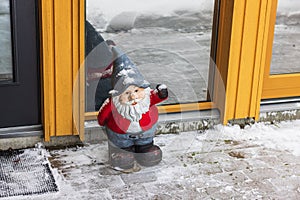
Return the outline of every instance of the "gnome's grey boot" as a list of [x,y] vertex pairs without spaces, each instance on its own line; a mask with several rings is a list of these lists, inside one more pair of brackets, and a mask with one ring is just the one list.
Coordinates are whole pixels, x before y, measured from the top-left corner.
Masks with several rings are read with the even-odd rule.
[[134,148],[133,146],[125,148],[119,148],[109,142],[108,146],[109,148],[109,161],[112,166],[117,169],[123,170],[130,169],[134,167],[134,163],[135,159],[133,154],[134,150]]
[[136,152],[135,156],[136,160],[140,165],[148,167],[156,165],[162,160],[162,152],[160,148],[158,146],[154,145],[153,146],[153,142],[150,143],[145,145],[135,145],[135,152]]

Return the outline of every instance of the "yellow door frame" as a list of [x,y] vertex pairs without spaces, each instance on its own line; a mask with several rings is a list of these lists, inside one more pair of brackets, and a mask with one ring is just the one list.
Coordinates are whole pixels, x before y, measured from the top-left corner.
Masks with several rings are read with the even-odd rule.
[[221,24],[219,42],[219,46],[217,54],[217,67],[219,72],[215,78],[216,87],[220,89],[220,83],[224,84],[225,92],[219,89],[215,97],[216,104],[221,113],[221,118],[225,125],[229,120],[234,119],[254,118],[255,120],[259,119],[261,99],[276,98],[283,98],[296,96],[300,96],[300,73],[274,75],[270,75],[270,68],[272,53],[272,48],[278,0],[265,0],[249,1],[243,0],[239,1],[230,0],[221,2]]
[[268,34],[266,30],[268,26],[270,0],[244,1],[246,0],[239,1],[229,0],[221,2],[221,27],[219,41],[219,46],[217,54],[217,66],[219,74],[216,74],[216,79],[223,79],[218,81],[217,88],[220,84],[224,84],[225,91],[219,91],[216,95],[215,100],[221,113],[221,117],[223,124],[227,124],[229,120],[234,119],[254,118],[257,119],[259,118],[260,105],[263,81],[263,76],[265,68],[264,64],[266,57],[267,38]]
[[[218,38],[217,42],[218,46],[216,56],[216,64],[211,67],[215,67],[215,73],[213,81],[213,102],[198,103],[161,106],[159,108],[161,113],[168,112],[178,112],[216,108],[220,109],[221,117],[221,121],[225,124],[232,119],[247,118],[252,117],[258,120],[259,114],[263,83],[263,76],[265,68],[267,49],[267,42],[269,25],[268,24],[271,0],[241,1],[227,0],[229,1],[220,1],[220,8],[218,30]],[[95,119],[97,112],[86,113],[86,119]]]
[[[249,118],[254,118],[258,121],[260,110],[260,103],[262,98],[275,98],[295,96],[300,96],[300,74],[270,75],[270,66],[275,25],[277,0],[265,0],[247,1],[227,0],[220,1],[217,48],[213,82],[213,102],[200,102],[185,104],[163,106],[159,107],[160,112],[178,112],[216,108],[220,110],[222,124],[226,124],[230,119]],[[80,66],[84,59],[85,29],[85,0],[60,0],[44,1],[40,0],[41,38],[41,53],[43,93],[43,120],[46,142],[53,136],[74,135],[80,135],[82,140],[84,133],[84,120],[96,118],[97,112],[84,113],[84,89],[85,85],[84,76],[84,67],[79,71]]]
[[[50,141],[51,136],[79,135],[83,138],[84,118],[79,116],[84,116],[84,91],[84,87],[77,87],[73,84],[84,85],[84,76],[78,76],[80,66],[84,59],[84,35],[85,9],[84,0],[55,0],[49,1],[39,0],[40,20],[41,54],[43,97],[43,121],[45,141]],[[73,93],[76,97],[73,105]]]

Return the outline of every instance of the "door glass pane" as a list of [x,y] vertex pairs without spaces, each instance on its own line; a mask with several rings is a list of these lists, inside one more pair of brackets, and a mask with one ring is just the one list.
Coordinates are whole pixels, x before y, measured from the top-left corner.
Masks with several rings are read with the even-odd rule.
[[0,3],[0,83],[5,81],[12,81],[13,77],[12,56],[12,51],[11,46],[12,48],[11,35],[11,26],[10,9],[9,0],[1,0]]
[[[212,27],[214,4],[214,0],[179,0],[175,1],[163,0],[144,1],[136,0],[116,1],[118,0],[86,0],[86,19],[97,31],[105,40],[113,40],[120,49],[127,54],[130,59],[142,73],[147,81],[151,82],[151,88],[155,88],[157,84],[162,83],[167,84],[169,91],[169,99],[162,104],[172,104],[198,102],[207,100],[208,75],[210,58]],[[95,93],[97,93],[97,85],[99,81],[96,76],[102,71],[96,69],[101,65],[88,64],[86,69],[87,73],[86,102],[87,107],[85,111],[95,111],[94,104]],[[86,38],[87,60],[92,63],[95,63],[93,57],[101,57],[97,53],[94,55],[89,54],[92,44],[91,37]]]
[[273,48],[273,52],[271,66],[271,74],[295,73],[300,72],[300,64],[299,62],[300,54],[300,1],[299,0],[278,0],[278,4],[276,21],[274,37]]

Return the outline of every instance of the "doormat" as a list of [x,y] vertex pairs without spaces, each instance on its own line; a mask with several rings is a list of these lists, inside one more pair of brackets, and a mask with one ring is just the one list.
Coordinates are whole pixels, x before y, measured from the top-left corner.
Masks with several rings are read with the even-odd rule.
[[26,149],[22,150],[14,150],[0,151],[0,197],[7,197],[25,195],[41,194],[58,191],[58,187],[56,183],[53,175],[51,171],[49,162],[46,157],[43,153],[44,149]]

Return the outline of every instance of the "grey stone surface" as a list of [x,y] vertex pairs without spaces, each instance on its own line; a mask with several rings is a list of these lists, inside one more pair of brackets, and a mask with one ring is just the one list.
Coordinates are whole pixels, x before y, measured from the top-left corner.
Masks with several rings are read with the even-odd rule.
[[[159,165],[152,167],[141,167],[140,171],[132,173],[123,173],[110,168],[107,161],[107,142],[69,149],[50,151],[51,164],[65,177],[64,183],[69,185],[82,195],[85,191],[86,196],[80,196],[79,199],[92,199],[96,194],[104,199],[193,199],[293,199],[300,199],[300,168],[299,157],[288,152],[264,147],[263,145],[252,144],[250,140],[221,140],[217,138],[202,138],[202,133],[192,132],[178,134],[162,135],[155,138],[155,142],[161,146],[163,153],[163,160]],[[211,144],[212,148],[206,149],[201,146],[204,141]],[[69,197],[66,193],[62,197]]]

